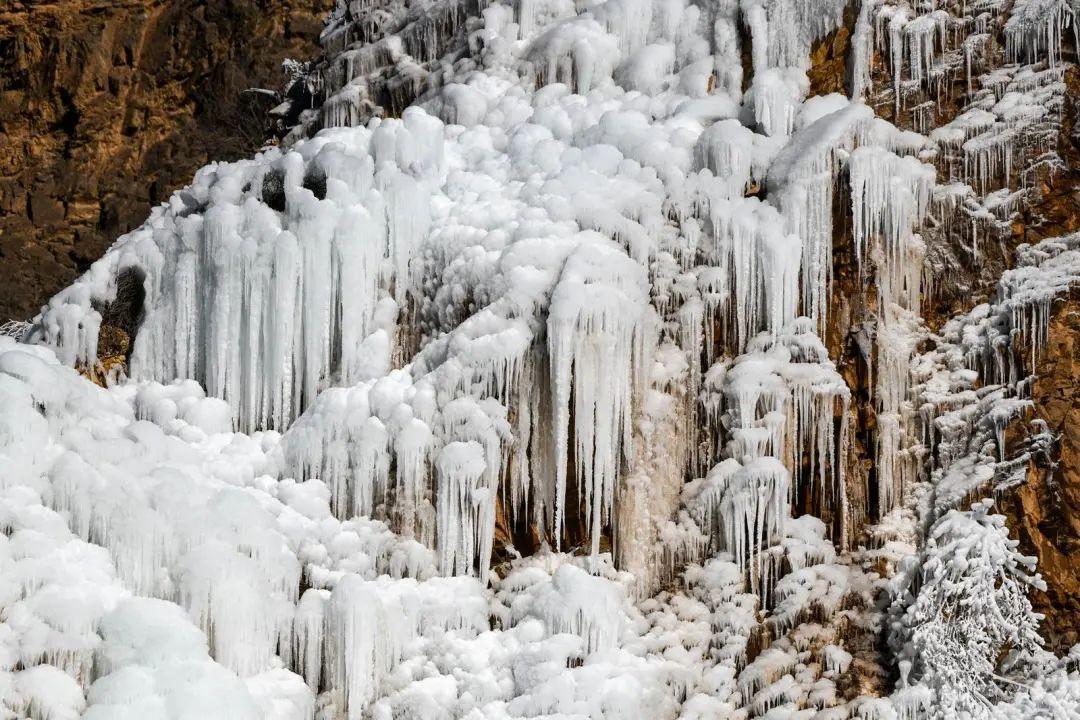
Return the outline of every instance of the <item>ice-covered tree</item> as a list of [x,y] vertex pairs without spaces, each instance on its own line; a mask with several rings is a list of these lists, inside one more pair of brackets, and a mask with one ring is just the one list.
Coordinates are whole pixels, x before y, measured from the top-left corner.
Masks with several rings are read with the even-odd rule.
[[913,716],[954,717],[995,717],[994,705],[1009,700],[1050,661],[1037,631],[1042,616],[1035,612],[1027,595],[1029,588],[1045,586],[1035,570],[1035,559],[1018,552],[1019,541],[1010,539],[1005,516],[992,513],[992,501],[984,500],[972,505],[969,511],[950,510],[934,523],[922,554],[921,573],[914,573],[906,609],[893,625],[891,639],[901,658],[902,680],[895,701]]

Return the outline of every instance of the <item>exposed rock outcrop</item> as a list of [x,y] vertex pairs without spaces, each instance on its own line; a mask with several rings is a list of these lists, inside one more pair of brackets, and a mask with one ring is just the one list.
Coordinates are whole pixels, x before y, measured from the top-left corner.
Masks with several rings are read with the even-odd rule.
[[1012,492],[1006,502],[1011,515],[1010,524],[1021,541],[1023,550],[1038,557],[1039,570],[1047,584],[1046,590],[1031,593],[1035,609],[1044,614],[1043,631],[1048,643],[1057,650],[1066,650],[1080,641],[1080,289],[1074,289],[1069,295],[1058,300],[1053,306],[1046,348],[1036,367],[1035,381],[1031,390],[1034,416],[1044,421],[1057,440],[1053,461],[1040,458],[1029,466],[1027,481]]
[[280,87],[282,59],[314,55],[324,15],[334,6],[333,0],[245,0],[223,3],[170,0],[16,0],[0,8],[0,318],[27,318],[52,294],[75,278],[119,235],[142,222],[150,207],[190,180],[196,169],[210,161],[250,156],[265,140],[265,111],[275,102],[270,95],[243,92],[250,87]]

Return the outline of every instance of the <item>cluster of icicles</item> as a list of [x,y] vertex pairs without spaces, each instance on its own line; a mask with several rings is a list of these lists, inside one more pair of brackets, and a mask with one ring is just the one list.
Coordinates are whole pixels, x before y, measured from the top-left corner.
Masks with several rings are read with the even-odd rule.
[[[281,478],[318,479],[327,486],[328,526],[360,523],[328,553],[360,544],[369,517],[394,529],[403,544],[379,543],[371,569],[401,577],[428,572],[489,579],[499,513],[532,526],[550,546],[563,550],[571,516],[583,519],[593,560],[610,533],[616,557],[647,557],[666,531],[694,547],[665,548],[663,556],[684,560],[728,551],[753,593],[769,597],[789,559],[775,549],[791,539],[793,506],[811,504],[829,513],[831,541],[846,543],[849,526],[844,473],[850,393],[822,342],[833,292],[834,196],[843,177],[849,185],[857,280],[876,284],[876,342],[865,360],[873,369],[879,518],[897,506],[914,469],[904,458],[925,246],[918,232],[936,199],[934,159],[947,142],[896,129],[863,104],[874,20],[865,11],[857,26],[855,100],[838,95],[810,98],[805,60],[812,42],[840,23],[844,2],[741,2],[705,9],[680,2],[610,0],[582,13],[561,5],[491,3],[468,29],[467,53],[423,102],[396,119],[337,129],[250,161],[208,167],[43,310],[33,333],[69,364],[94,363],[101,306],[115,297],[117,277],[131,270],[144,280],[146,304],[130,362],[133,379],[192,378],[223,406],[165,396],[140,398],[138,411],[166,423],[191,410],[192,424],[225,422],[244,432],[284,431],[274,469]],[[360,717],[425,617],[389,618],[379,594],[352,574],[349,560],[324,566],[275,554],[279,529],[250,537],[158,536],[154,502],[127,518],[79,517],[75,487],[58,499],[80,524],[79,537],[110,547],[132,592],[180,601],[208,634],[217,659],[243,674],[265,668],[276,653],[316,691],[328,688],[349,717]],[[947,20],[939,12],[908,19],[881,11],[876,34],[887,20],[894,63],[920,81],[933,75],[934,48],[944,42]],[[649,522],[635,522],[634,473],[661,476],[656,454],[642,449],[666,443],[675,448],[671,506],[650,509]],[[556,597],[540,612],[550,628],[582,631],[596,648],[609,644],[612,631]],[[338,18],[332,32],[343,53],[343,88],[371,70]],[[219,518],[223,528],[247,517],[253,529],[269,525],[252,500],[234,496]],[[743,92],[739,24],[750,27],[754,77]],[[358,118],[357,93],[338,92],[334,125]],[[156,571],[185,557],[184,586],[174,588]],[[475,633],[488,619],[476,614],[437,621]],[[691,434],[678,442],[656,431],[671,415]],[[671,530],[668,520],[687,509],[698,533]],[[229,562],[199,564],[197,554],[224,548]],[[985,123],[973,114],[959,132],[968,143]],[[415,54],[428,61],[443,37],[425,39]],[[387,41],[385,51],[410,73],[400,46]],[[454,14],[442,32],[461,29]]]
[[[845,439],[850,390],[836,371],[808,318],[802,318],[777,338],[763,332],[735,362],[719,361],[706,374],[702,390],[704,424],[711,428],[728,427],[726,447],[705,446],[702,461],[713,467],[704,478],[688,484],[684,490],[684,504],[694,512],[698,526],[712,539],[709,551],[727,550],[746,572],[752,592],[769,597],[778,572],[770,566],[784,556],[766,553],[782,539],[797,493],[817,493],[821,507],[842,507],[845,495],[843,469],[840,460],[847,448],[836,446],[837,437]],[[713,465],[713,459],[721,454],[726,458]],[[709,441],[714,442],[722,436],[716,432]],[[833,425],[839,415],[840,430]]]
[[[484,243],[503,254],[494,278],[463,278],[452,251],[462,234],[462,219],[438,204],[471,202],[453,184],[471,140],[418,108],[369,128],[326,133],[289,151],[271,151],[255,161],[211,168],[117,246],[77,286],[55,298],[38,324],[69,362],[93,360],[97,317],[91,301],[110,296],[118,273],[132,265],[146,275],[147,305],[132,357],[131,374],[138,378],[193,377],[228,404],[239,429],[290,428],[283,441],[285,472],[326,481],[338,517],[381,516],[403,533],[436,550],[443,573],[488,573],[498,505],[529,516],[557,548],[564,541],[568,483],[575,482],[594,557],[617,504],[620,480],[633,464],[637,420],[648,394],[655,349],[671,331],[694,367],[687,413],[705,414],[707,434],[683,461],[687,474],[727,455],[711,476],[742,463],[717,511],[726,528],[718,545],[750,561],[781,528],[799,484],[788,477],[810,475],[835,502],[844,495],[838,465],[844,382],[829,369],[822,378],[805,369],[828,361],[823,347],[806,344],[824,327],[830,290],[833,189],[839,172],[850,174],[860,273],[878,275],[880,457],[891,458],[900,439],[887,434],[905,394],[906,362],[912,350],[905,323],[918,309],[921,242],[915,231],[928,210],[935,172],[915,156],[929,148],[926,138],[894,130],[864,106],[834,95],[805,102],[805,73],[775,64],[790,56],[785,34],[757,29],[769,5],[750,10],[756,62],[753,104],[762,135],[729,118],[708,125],[686,158],[657,171],[640,164],[660,159],[634,142],[635,120],[618,118],[600,124],[596,149],[547,172],[550,187],[573,194],[588,174],[615,173],[610,192],[628,197],[607,216],[588,200],[568,209],[583,231],[537,227],[514,241],[496,229]],[[679,28],[697,23],[697,8],[687,6],[656,33],[649,2],[632,15],[571,17],[538,34],[530,52],[564,53],[575,61],[574,84],[583,92],[609,72],[598,65],[583,77],[577,33],[606,31],[645,52],[644,38],[679,43]],[[532,121],[513,135],[504,156],[525,181],[539,152],[553,152],[563,94],[537,91]],[[722,115],[734,89],[724,89],[667,122],[669,134],[703,114]],[[430,107],[460,118],[475,97],[448,89]],[[485,14],[488,32],[513,38],[521,31],[497,5]],[[883,512],[896,502],[898,484],[882,461]],[[713,395],[723,382],[734,425],[725,430]],[[743,195],[754,182],[769,184],[769,202]],[[793,354],[790,376],[769,366]],[[724,356],[741,358],[725,373],[713,364]],[[653,289],[667,285],[671,294],[656,300]],[[424,296],[440,277],[446,290]],[[739,22],[734,11],[717,26]],[[782,338],[800,339],[794,351]],[[390,369],[402,355],[410,364]]]
[[[948,193],[962,198],[973,221],[983,220],[999,207],[993,191],[1000,190],[1007,198],[1014,187],[1029,188],[1042,170],[1053,170],[1058,160],[1054,140],[1059,129],[1065,89],[1062,50],[1067,29],[1080,27],[1075,20],[1080,7],[1070,0],[1019,0],[1004,14],[1006,2],[992,0],[971,6],[964,2],[934,3],[932,8],[915,3],[885,3],[875,12],[877,50],[889,56],[893,80],[893,101],[896,114],[910,113],[914,126],[929,134],[943,153],[939,166],[949,177]],[[946,117],[942,101],[954,93],[954,83],[960,76],[966,80],[967,105],[957,117]],[[995,44],[999,30],[1005,37],[1004,49]],[[1006,64],[995,62],[1002,54]]]

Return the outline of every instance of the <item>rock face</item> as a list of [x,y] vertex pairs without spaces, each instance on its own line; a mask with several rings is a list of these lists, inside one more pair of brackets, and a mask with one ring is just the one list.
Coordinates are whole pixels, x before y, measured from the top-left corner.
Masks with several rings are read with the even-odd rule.
[[1031,392],[1034,415],[1046,423],[1050,431],[1057,439],[1054,456],[1049,463],[1044,457],[1030,465],[1026,483],[1017,488],[1009,499],[1010,527],[1014,528],[1024,551],[1038,557],[1040,571],[1047,585],[1046,591],[1031,594],[1035,609],[1044,614],[1043,631],[1048,643],[1055,649],[1067,649],[1080,641],[1080,290],[1074,289],[1069,295],[1055,303],[1049,325],[1048,344],[1036,367],[1035,382]]
[[[1029,467],[1026,482],[1002,496],[1000,510],[1008,515],[1011,535],[1020,541],[1022,552],[1035,556],[1047,590],[1030,593],[1035,610],[1043,614],[1042,632],[1049,647],[1061,653],[1080,642],[1080,288],[1073,288],[1070,294],[1053,303],[1047,343],[1033,369],[1032,410],[1024,419],[1041,419],[1057,440],[1050,457],[1037,456]],[[964,242],[954,229],[922,228],[932,247],[930,262],[947,247],[949,273],[934,282],[922,305],[923,321],[935,332],[954,316],[995,297],[999,277],[1013,264],[1017,246],[1080,231],[1080,71],[1075,64],[1077,50],[1065,42],[1065,55],[1071,63],[1064,70],[1065,97],[1053,150],[1062,162],[1053,174],[1040,173],[1036,187],[1027,192],[1015,219],[984,246],[976,263],[957,250]],[[862,479],[848,483],[850,505],[857,507],[867,503],[858,493],[873,486],[872,437],[878,419],[869,392],[868,370],[857,347],[859,329],[869,318],[869,289],[861,286],[853,271],[850,228],[838,227],[833,242],[835,287],[830,309],[831,322],[825,340],[853,395],[849,421],[854,430],[847,477]],[[844,25],[814,46],[809,73],[813,93],[844,92],[845,64],[856,19],[849,8]],[[892,109],[893,96],[886,92],[869,97],[877,114],[906,129],[927,132],[948,122],[966,109],[967,93],[960,75],[933,98],[936,116],[928,127],[918,128],[911,113],[896,115]],[[874,63],[874,88],[889,88],[889,58],[877,54]],[[998,48],[987,55],[1001,65],[1005,39],[999,27],[993,41]],[[1030,357],[1030,349],[1021,349],[1021,356]],[[1009,431],[1020,433],[1019,421]],[[912,107],[923,97],[908,101]]]
[[[1055,301],[1049,321],[1047,343],[1035,365],[1031,392],[1032,416],[1044,422],[1056,439],[1052,458],[1037,457],[1028,469],[1027,482],[1011,492],[1002,505],[1010,517],[1009,524],[1023,551],[1038,558],[1038,569],[1047,585],[1046,591],[1032,591],[1034,609],[1043,614],[1042,631],[1051,649],[1064,652],[1080,641],[1080,458],[1080,289],[1074,288],[1070,294]],[[1066,167],[1042,186],[1037,200],[1024,209],[1022,221],[1013,224],[1012,243],[1034,243],[1047,237],[1060,237],[1080,229],[1080,71],[1070,66],[1064,77],[1069,90],[1057,147]]]
[[195,170],[209,161],[247,157],[265,141],[265,111],[275,101],[270,96],[243,92],[252,87],[279,88],[282,80],[281,61],[288,57],[306,58],[315,54],[323,17],[334,5],[333,0],[232,0],[228,2],[169,0],[16,0],[0,9],[0,318],[27,318],[52,294],[75,278],[119,235],[143,221],[150,207],[190,180]]

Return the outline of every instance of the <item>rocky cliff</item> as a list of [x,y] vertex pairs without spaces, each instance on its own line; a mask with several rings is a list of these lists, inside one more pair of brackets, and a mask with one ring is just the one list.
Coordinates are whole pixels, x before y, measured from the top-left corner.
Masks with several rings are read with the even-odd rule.
[[1056,440],[1052,452],[1031,462],[1024,483],[1009,494],[1007,502],[1014,527],[1026,551],[1038,557],[1040,570],[1047,583],[1046,589],[1033,594],[1033,605],[1046,616],[1043,627],[1048,642],[1055,648],[1066,649],[1080,642],[1080,290],[1074,289],[1054,304],[1049,326],[1047,347],[1039,361],[1032,388],[1033,416],[1044,422]]
[[280,88],[283,58],[312,56],[332,0],[232,0],[228,2],[169,0],[15,0],[0,7],[0,318],[29,318],[47,298],[87,268],[117,236],[143,221],[149,209],[190,180],[196,169],[210,161],[246,157],[262,145],[266,136],[265,111],[274,103],[264,95],[243,92],[250,87]]
[[[1031,395],[1035,417],[1045,422],[1057,441],[1048,462],[1032,462],[1027,483],[1017,489],[1010,499],[1015,513],[1017,531],[1025,550],[1038,557],[1040,570],[1047,582],[1047,590],[1034,594],[1035,607],[1047,617],[1044,626],[1048,641],[1057,649],[1066,649],[1080,642],[1080,474],[1080,292],[1075,288],[1054,304],[1048,331],[1048,340],[1043,356],[1037,361]],[[1060,142],[1069,169],[1046,187],[1040,202],[1033,204],[1027,217],[1032,221],[1018,225],[1018,230],[1031,238],[1055,237],[1080,230],[1080,75],[1074,67],[1067,75],[1069,104]]]

